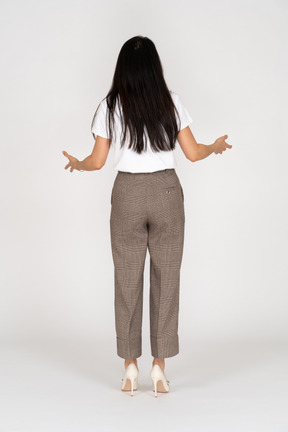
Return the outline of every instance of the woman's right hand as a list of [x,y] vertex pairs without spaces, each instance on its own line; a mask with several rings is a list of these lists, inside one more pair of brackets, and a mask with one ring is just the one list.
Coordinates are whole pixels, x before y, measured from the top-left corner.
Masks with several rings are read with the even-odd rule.
[[215,140],[214,144],[215,150],[214,148],[214,153],[217,154],[219,153],[222,154],[222,151],[226,151],[226,148],[232,148],[232,145],[229,145],[225,140],[227,139],[228,135],[225,135]]

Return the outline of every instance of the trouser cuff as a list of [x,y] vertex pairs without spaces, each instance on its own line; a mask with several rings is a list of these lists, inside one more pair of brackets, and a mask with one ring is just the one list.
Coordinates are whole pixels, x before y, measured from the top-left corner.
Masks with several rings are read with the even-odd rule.
[[142,337],[140,336],[130,339],[123,339],[116,336],[117,348],[117,355],[122,358],[127,359],[132,359],[140,357],[142,354]]
[[179,352],[179,338],[178,333],[177,335],[170,337],[165,337],[159,338],[152,336],[150,336],[151,351],[152,356],[158,358],[165,358],[172,357],[178,354]]

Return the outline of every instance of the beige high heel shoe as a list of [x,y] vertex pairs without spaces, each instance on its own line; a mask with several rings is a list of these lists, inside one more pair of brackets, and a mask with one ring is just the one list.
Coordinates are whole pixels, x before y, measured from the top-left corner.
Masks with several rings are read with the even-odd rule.
[[124,376],[122,379],[122,383],[121,390],[126,391],[131,391],[131,396],[133,396],[133,390],[137,390],[138,388],[138,376],[139,372],[137,366],[132,362],[126,367]]
[[155,393],[155,397],[158,397],[157,391],[158,389],[158,392],[165,393],[169,392],[170,388],[170,383],[169,379],[168,381],[164,372],[158,364],[154,364],[150,373],[151,378],[153,382],[153,390]]

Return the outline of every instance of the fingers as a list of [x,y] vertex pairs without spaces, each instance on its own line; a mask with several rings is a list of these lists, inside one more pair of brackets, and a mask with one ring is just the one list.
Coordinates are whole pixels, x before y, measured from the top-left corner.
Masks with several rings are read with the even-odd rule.
[[69,160],[70,162],[72,158],[73,157],[66,152],[67,151],[62,151],[63,155],[66,156]]
[[65,166],[65,170],[69,168],[70,166],[70,172],[73,172],[74,168],[72,167],[70,162]]
[[226,140],[228,137],[227,133],[226,135],[225,135],[221,138],[224,138],[224,142],[226,146],[225,150],[224,148],[223,150],[225,151],[227,147],[228,148],[232,148],[232,145],[228,144],[226,141]]
[[64,156],[65,156],[69,159],[69,163],[66,165],[64,169],[66,170],[67,169],[70,167],[71,167],[70,170],[70,172],[73,172],[74,169],[71,164],[72,156],[70,156],[67,152],[63,150],[62,152]]

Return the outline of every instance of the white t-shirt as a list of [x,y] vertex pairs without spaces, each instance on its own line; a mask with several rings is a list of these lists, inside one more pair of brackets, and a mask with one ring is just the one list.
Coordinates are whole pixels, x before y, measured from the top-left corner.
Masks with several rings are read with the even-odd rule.
[[[115,121],[115,135],[110,148],[114,147],[114,161],[113,165],[115,170],[135,173],[138,172],[152,172],[169,168],[176,168],[177,164],[175,157],[175,150],[165,151],[153,152],[150,143],[148,135],[147,138],[147,150],[139,154],[133,150],[128,148],[129,140],[129,133],[127,133],[126,140],[123,147],[120,149],[122,126],[121,126],[119,106],[116,102],[114,115]],[[108,127],[106,120],[107,103],[105,98],[100,104],[99,108],[94,120],[91,130],[95,135],[110,139]],[[179,96],[174,92],[170,91],[171,95],[180,117],[180,125],[179,130],[181,130],[189,125],[193,121],[189,113],[183,104]]]

